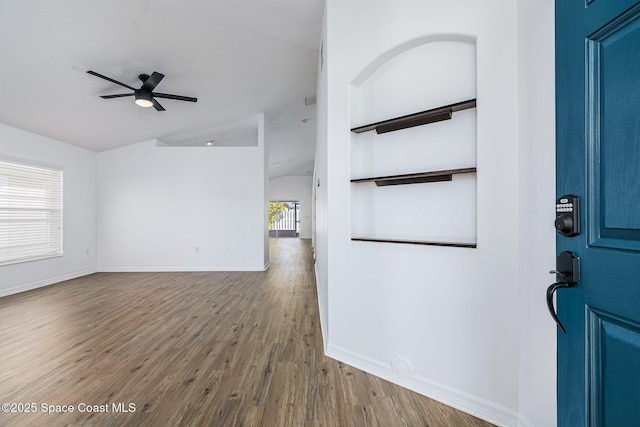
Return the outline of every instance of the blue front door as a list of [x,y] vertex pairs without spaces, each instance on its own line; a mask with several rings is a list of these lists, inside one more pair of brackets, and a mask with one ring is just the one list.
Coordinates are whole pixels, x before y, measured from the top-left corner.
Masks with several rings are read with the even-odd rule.
[[571,251],[580,258],[581,269],[580,280],[575,287],[557,291],[558,317],[566,328],[566,335],[558,329],[558,425],[562,427],[597,426],[625,427],[640,426],[640,2],[628,0],[556,0],[556,7],[557,195],[574,194],[581,198],[581,234],[573,237],[557,236],[557,252]]

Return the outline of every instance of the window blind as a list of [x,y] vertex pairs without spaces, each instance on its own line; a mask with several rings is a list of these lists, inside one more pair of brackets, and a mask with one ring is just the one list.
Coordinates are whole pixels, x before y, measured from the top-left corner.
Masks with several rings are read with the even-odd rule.
[[63,255],[63,170],[10,162],[0,160],[0,265],[10,264]]

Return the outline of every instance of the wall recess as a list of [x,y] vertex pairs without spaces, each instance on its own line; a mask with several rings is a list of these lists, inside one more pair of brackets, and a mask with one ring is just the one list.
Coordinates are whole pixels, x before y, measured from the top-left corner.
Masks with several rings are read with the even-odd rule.
[[352,116],[351,143],[351,239],[355,241],[397,243],[472,248],[477,247],[476,230],[476,109],[475,86],[475,42],[458,40],[429,42],[406,50],[391,58],[352,88],[351,107]]

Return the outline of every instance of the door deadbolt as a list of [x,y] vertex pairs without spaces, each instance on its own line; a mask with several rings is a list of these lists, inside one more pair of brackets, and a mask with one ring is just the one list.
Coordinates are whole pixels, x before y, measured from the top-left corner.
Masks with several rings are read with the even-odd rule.
[[580,197],[570,194],[562,196],[556,200],[556,210],[555,229],[562,235],[569,237],[573,237],[580,234]]

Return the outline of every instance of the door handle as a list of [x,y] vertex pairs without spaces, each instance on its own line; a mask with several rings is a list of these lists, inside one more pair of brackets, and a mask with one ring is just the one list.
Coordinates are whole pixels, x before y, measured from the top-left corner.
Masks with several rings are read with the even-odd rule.
[[566,287],[567,288],[572,287],[568,283],[556,282],[548,287],[546,293],[546,301],[549,312],[553,319],[556,323],[559,328],[566,334],[566,330],[559,319],[556,312],[553,302],[553,294],[560,288]]
[[552,274],[556,274],[556,279],[557,281],[548,287],[546,293],[546,301],[549,312],[559,328],[566,334],[566,330],[559,319],[553,303],[553,295],[559,288],[570,288],[576,285],[579,281],[580,269],[580,259],[572,252],[568,251],[564,251],[556,258],[556,269],[549,272]]

